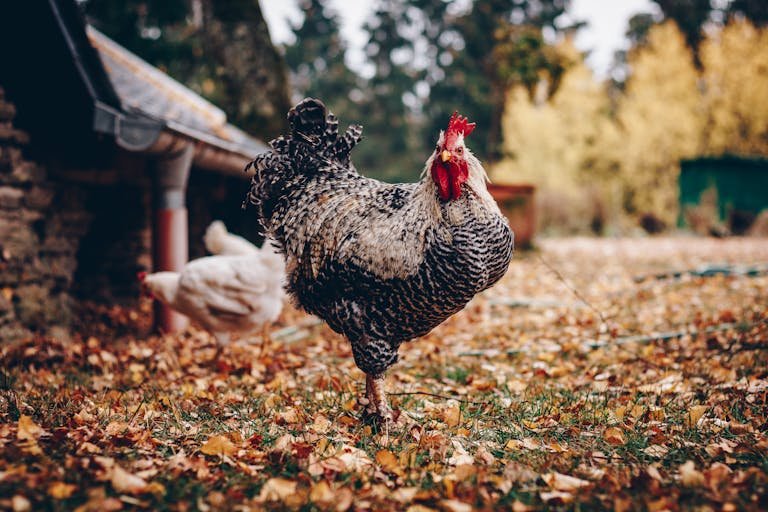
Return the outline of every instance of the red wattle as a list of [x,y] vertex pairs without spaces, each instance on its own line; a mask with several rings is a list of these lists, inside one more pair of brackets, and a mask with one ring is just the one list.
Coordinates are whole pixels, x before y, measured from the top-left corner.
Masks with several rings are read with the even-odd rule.
[[451,194],[450,189],[448,171],[444,166],[435,163],[431,170],[431,174],[434,181],[437,186],[439,196],[444,200],[448,200]]
[[451,162],[444,164],[436,162],[432,165],[431,174],[437,186],[439,195],[442,200],[457,200],[461,195],[461,184],[467,181],[469,173],[467,163],[463,161],[458,164]]

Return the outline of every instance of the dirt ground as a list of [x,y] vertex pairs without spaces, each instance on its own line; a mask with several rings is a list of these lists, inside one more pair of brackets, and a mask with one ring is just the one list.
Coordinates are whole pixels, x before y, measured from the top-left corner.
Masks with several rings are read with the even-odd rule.
[[570,509],[653,510],[766,510],[768,499],[768,239],[643,238],[543,240],[534,251],[517,254],[505,278],[432,333],[401,348],[401,361],[388,372],[390,400],[399,413],[398,423],[384,430],[362,422],[356,397],[363,387],[363,374],[355,368],[348,343],[316,320],[287,307],[263,354],[260,339],[243,340],[212,362],[213,339],[195,328],[180,335],[138,337],[125,334],[148,322],[148,303],[135,311],[115,307],[98,309],[69,341],[42,337],[2,347],[0,377],[0,509],[25,510],[377,510],[442,511]]

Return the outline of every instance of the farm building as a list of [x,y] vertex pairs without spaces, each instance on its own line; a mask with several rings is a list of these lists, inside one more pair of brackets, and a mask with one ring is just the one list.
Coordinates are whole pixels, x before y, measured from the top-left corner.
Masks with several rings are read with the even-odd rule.
[[[140,291],[136,271],[176,269],[192,257],[203,256],[202,235],[210,220],[220,217],[235,231],[256,239],[256,227],[239,208],[247,188],[243,170],[245,163],[266,147],[228,122],[224,112],[86,24],[74,0],[34,0],[1,7],[0,21],[0,172],[0,340],[18,338],[56,326],[67,328],[83,301],[123,304],[135,303]],[[180,327],[184,319],[164,309],[157,317],[165,329]]]
[[695,224],[703,214],[715,218],[707,220],[726,224],[733,234],[745,234],[763,211],[768,211],[768,160],[763,158],[752,158],[732,156],[700,158],[682,161],[679,182],[679,193],[681,210],[680,223]]

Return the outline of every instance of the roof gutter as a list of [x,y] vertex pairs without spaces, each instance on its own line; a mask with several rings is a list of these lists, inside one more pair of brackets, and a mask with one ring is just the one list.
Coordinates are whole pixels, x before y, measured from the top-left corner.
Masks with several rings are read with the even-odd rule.
[[150,117],[143,113],[121,112],[108,105],[97,101],[95,106],[94,121],[94,128],[96,132],[112,135],[119,147],[127,151],[156,156],[171,156],[177,154],[189,145],[193,148],[192,163],[197,167],[220,172],[245,179],[247,175],[243,172],[244,167],[253,157],[236,145],[172,121],[163,121]]

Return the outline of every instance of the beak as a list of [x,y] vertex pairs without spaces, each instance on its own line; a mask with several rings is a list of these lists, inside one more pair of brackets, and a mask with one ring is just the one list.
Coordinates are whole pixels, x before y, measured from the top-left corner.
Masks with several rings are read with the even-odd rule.
[[447,150],[443,150],[440,155],[441,161],[445,163],[446,162],[448,162],[451,158],[452,157],[451,153]]

